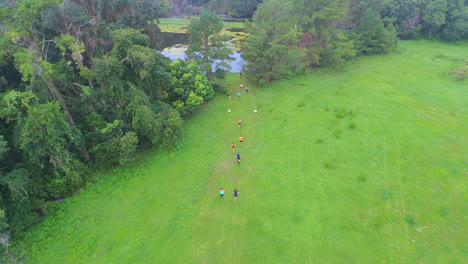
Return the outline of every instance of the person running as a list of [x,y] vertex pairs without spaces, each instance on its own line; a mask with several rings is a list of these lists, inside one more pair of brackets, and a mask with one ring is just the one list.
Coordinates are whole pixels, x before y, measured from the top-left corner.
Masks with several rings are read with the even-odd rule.
[[240,89],[242,92],[243,88],[243,83],[241,83],[240,85]]
[[220,199],[223,198],[225,191],[222,187],[221,187],[219,191],[220,195]]
[[239,191],[236,189],[234,189],[233,192],[234,197],[234,201],[236,201],[239,195]]
[[239,166],[240,164],[241,158],[241,154],[238,152],[237,152],[236,156],[237,160]]
[[240,100],[241,95],[240,91],[237,95],[239,100]]
[[227,92],[228,98],[231,99],[231,93],[229,92]]
[[243,138],[240,134],[239,139],[240,143],[244,142],[243,141]]
[[242,120],[238,120],[238,124],[239,128],[240,128],[242,124]]
[[231,146],[233,154],[235,151],[235,145],[236,147],[235,143],[232,143]]
[[248,95],[250,88],[246,86],[245,90]]

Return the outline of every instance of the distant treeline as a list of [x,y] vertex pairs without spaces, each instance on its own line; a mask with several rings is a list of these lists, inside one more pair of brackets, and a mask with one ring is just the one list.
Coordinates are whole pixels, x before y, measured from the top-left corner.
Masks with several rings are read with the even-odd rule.
[[214,12],[220,15],[226,15],[231,16],[237,18],[251,18],[256,10],[259,3],[263,2],[263,0],[168,0],[173,8],[173,15],[197,15],[201,12],[203,8],[209,8]]
[[[468,0],[341,0],[337,1],[327,0],[298,0],[293,4],[302,11],[300,14],[313,17],[317,16],[316,12],[320,12],[324,9],[334,9],[341,8],[347,11],[340,14],[340,20],[348,20],[343,25],[346,30],[358,23],[364,11],[371,9],[375,14],[386,26],[392,24],[401,39],[411,39],[423,37],[436,38],[447,40],[460,40],[468,38]],[[259,4],[263,2],[267,5],[271,5],[276,1],[264,0],[168,0],[173,8],[172,14],[179,15],[183,14],[188,15],[193,14],[198,15],[203,7],[207,7],[219,14],[243,18],[252,18]],[[284,1],[281,8],[292,8],[288,1]],[[296,17],[300,13],[288,13],[292,17]],[[303,14],[305,10],[313,11],[307,14]]]
[[247,31],[250,36],[243,45],[244,57],[248,63],[247,68],[250,77],[256,80],[269,81],[287,78],[303,72],[306,68],[328,65],[337,65],[358,55],[381,54],[390,52],[396,48],[397,39],[434,38],[449,40],[468,40],[468,10],[467,1],[459,0],[342,0],[267,0],[259,5],[251,23],[247,23]]

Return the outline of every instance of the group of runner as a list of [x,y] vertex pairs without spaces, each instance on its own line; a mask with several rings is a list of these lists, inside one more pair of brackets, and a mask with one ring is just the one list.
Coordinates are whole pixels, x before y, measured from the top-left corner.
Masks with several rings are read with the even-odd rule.
[[[235,156],[237,160],[237,164],[240,166],[241,159],[241,155],[239,151],[235,155]],[[234,200],[235,201],[236,201],[239,195],[239,190],[238,192],[237,188],[233,190]],[[245,90],[242,82],[240,85],[240,90],[238,93],[238,100],[240,100],[241,95],[241,91]],[[223,188],[220,188],[219,192],[220,196],[220,199],[224,197],[225,191]],[[236,144],[233,142],[231,145],[232,153],[235,153]],[[243,143],[244,139],[242,135],[240,134],[238,139],[241,144]],[[239,128],[241,128],[242,122],[240,118],[237,122]],[[246,86],[245,91],[248,95],[250,88]],[[231,99],[231,93],[227,92],[229,99]]]
[[[241,93],[244,89],[242,82],[240,85],[240,90],[237,94],[237,97],[239,101],[240,99],[242,94]],[[246,94],[248,94],[250,89],[250,88],[246,86],[245,89]],[[227,92],[227,94],[230,100],[231,96],[231,93],[229,92]]]
[[[233,191],[234,199],[234,201],[236,201],[239,195],[239,192],[236,187]],[[220,195],[220,199],[224,197],[225,191],[222,187],[221,187],[219,191]]]

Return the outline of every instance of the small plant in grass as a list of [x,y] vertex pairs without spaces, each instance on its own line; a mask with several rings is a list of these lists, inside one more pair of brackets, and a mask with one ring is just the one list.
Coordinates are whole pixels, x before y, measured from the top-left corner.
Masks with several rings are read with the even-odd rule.
[[346,109],[342,108],[337,108],[335,109],[336,115],[336,117],[340,119],[344,119],[342,118],[346,117],[347,113]]
[[357,178],[359,182],[366,182],[367,181],[367,177],[364,175],[359,175],[361,176],[357,176],[359,177]]
[[409,216],[406,216],[405,219],[406,222],[412,226],[415,226],[417,223],[415,219]]
[[323,143],[323,139],[318,139],[314,142],[317,144],[319,144]]
[[307,105],[303,102],[299,102],[301,103],[298,103],[297,107],[302,108],[300,107],[304,107]]
[[336,129],[333,134],[335,138],[339,139],[340,137],[341,139],[342,130],[340,129]]
[[351,129],[355,129],[356,128],[356,124],[354,122],[350,122],[348,127]]
[[332,169],[334,167],[334,163],[330,161],[326,161],[324,164],[324,167],[327,169]]
[[349,117],[351,120],[356,115],[356,111],[352,110],[353,109],[348,110],[344,108],[335,108],[336,117],[340,119],[345,119],[343,118]]

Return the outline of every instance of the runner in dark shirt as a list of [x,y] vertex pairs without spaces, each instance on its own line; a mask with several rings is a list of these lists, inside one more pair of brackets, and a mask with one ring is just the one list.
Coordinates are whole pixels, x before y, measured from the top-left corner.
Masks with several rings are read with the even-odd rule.
[[235,188],[233,192],[234,196],[234,201],[236,201],[239,195],[239,191],[236,189]]

